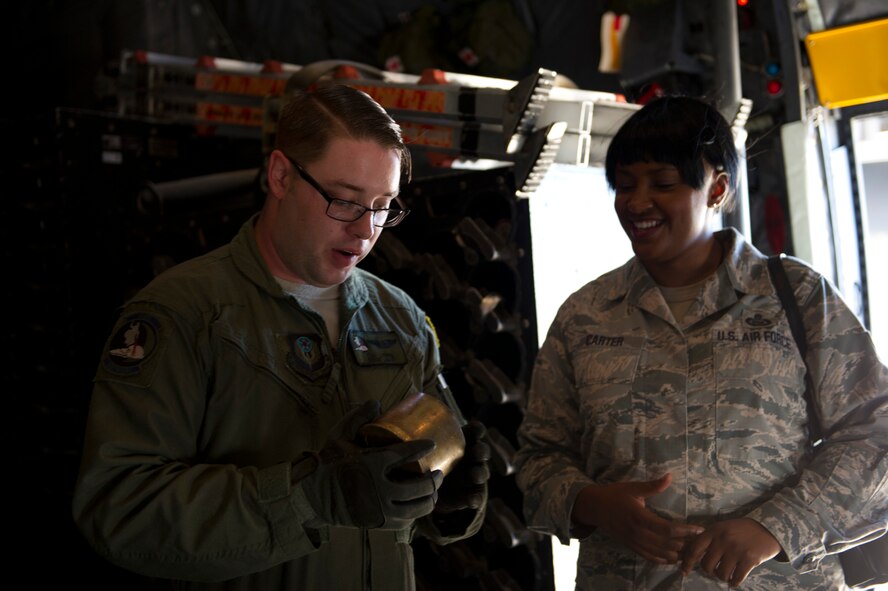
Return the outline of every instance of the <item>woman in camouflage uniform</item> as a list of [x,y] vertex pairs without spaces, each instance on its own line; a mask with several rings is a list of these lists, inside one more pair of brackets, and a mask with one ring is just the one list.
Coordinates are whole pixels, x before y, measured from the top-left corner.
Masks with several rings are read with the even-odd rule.
[[528,526],[567,541],[580,537],[577,589],[718,589],[737,585],[745,589],[841,589],[844,585],[836,550],[885,527],[888,490],[888,372],[878,358],[870,336],[827,279],[796,258],[786,259],[785,267],[804,316],[809,346],[807,357],[830,444],[809,453],[804,377],[806,369],[766,269],[767,258],[734,229],[712,230],[713,223],[736,192],[738,159],[730,127],[717,110],[697,99],[664,96],[636,112],[614,137],[607,154],[606,175],[615,193],[615,210],[636,254],[626,264],[587,284],[567,299],[558,312],[536,362],[526,417],[519,433],[518,482],[524,493]]

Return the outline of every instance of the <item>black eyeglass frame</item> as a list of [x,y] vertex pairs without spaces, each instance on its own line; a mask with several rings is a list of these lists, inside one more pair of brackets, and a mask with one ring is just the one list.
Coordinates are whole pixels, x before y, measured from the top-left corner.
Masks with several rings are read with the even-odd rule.
[[[392,227],[398,225],[410,213],[410,209],[398,208],[369,208],[355,202],[332,197],[301,165],[286,154],[281,152],[293,166],[300,176],[320,194],[327,202],[326,215],[332,219],[343,222],[354,222],[370,211],[374,227]],[[352,219],[346,219],[332,215],[330,210],[334,203],[338,203],[352,211],[359,212]],[[387,212],[385,221],[381,224],[375,223],[375,216],[376,212]]]

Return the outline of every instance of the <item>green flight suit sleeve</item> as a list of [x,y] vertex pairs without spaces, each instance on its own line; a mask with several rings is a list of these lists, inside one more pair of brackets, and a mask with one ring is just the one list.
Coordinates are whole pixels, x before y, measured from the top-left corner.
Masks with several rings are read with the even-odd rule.
[[[485,486],[483,502],[477,510],[467,509],[450,514],[434,513],[415,522],[417,530],[423,536],[440,545],[444,545],[470,537],[478,532],[483,524],[489,489]],[[424,370],[424,391],[440,398],[451,408],[461,424],[466,422],[462,412],[457,403],[442,374],[438,338],[432,321],[426,316],[425,327],[426,349],[426,366]]]
[[301,526],[315,516],[300,488],[291,484],[299,468],[283,463],[267,466],[241,466],[201,461],[199,445],[209,386],[209,346],[204,335],[167,309],[144,304],[127,310],[118,324],[117,335],[137,327],[142,334],[141,343],[124,350],[110,343],[97,373],[87,424],[81,468],[73,499],[73,516],[82,533],[98,553],[119,566],[152,577],[207,581],[219,581],[262,570],[315,550],[323,540]]

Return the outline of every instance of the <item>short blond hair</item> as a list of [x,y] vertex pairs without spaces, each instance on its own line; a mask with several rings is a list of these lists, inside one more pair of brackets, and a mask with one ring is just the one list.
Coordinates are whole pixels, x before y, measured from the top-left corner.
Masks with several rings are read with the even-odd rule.
[[279,114],[274,146],[299,163],[305,165],[320,159],[333,138],[342,137],[360,140],[371,140],[383,147],[395,150],[400,156],[402,174],[408,183],[412,173],[412,162],[410,153],[404,142],[400,127],[382,107],[366,93],[346,85],[335,83],[322,83],[309,90],[295,90],[287,96]]

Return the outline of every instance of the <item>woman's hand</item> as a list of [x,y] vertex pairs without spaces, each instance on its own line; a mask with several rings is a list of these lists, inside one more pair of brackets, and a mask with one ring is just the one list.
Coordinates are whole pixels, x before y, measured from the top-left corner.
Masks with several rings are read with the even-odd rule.
[[742,583],[753,569],[764,562],[778,555],[782,549],[778,542],[764,527],[754,520],[747,518],[741,518],[716,523],[709,527],[689,544],[681,563],[681,567],[686,576],[699,563],[701,570],[707,574],[722,580],[735,587]]
[[623,482],[600,486],[594,485],[585,488],[578,494],[572,513],[572,520],[580,525],[600,528],[612,538],[646,559],[657,564],[672,564],[678,562],[688,541],[704,530],[699,526],[673,522],[658,516],[646,508],[646,499],[667,489],[671,481],[671,475],[667,474],[657,480]]

